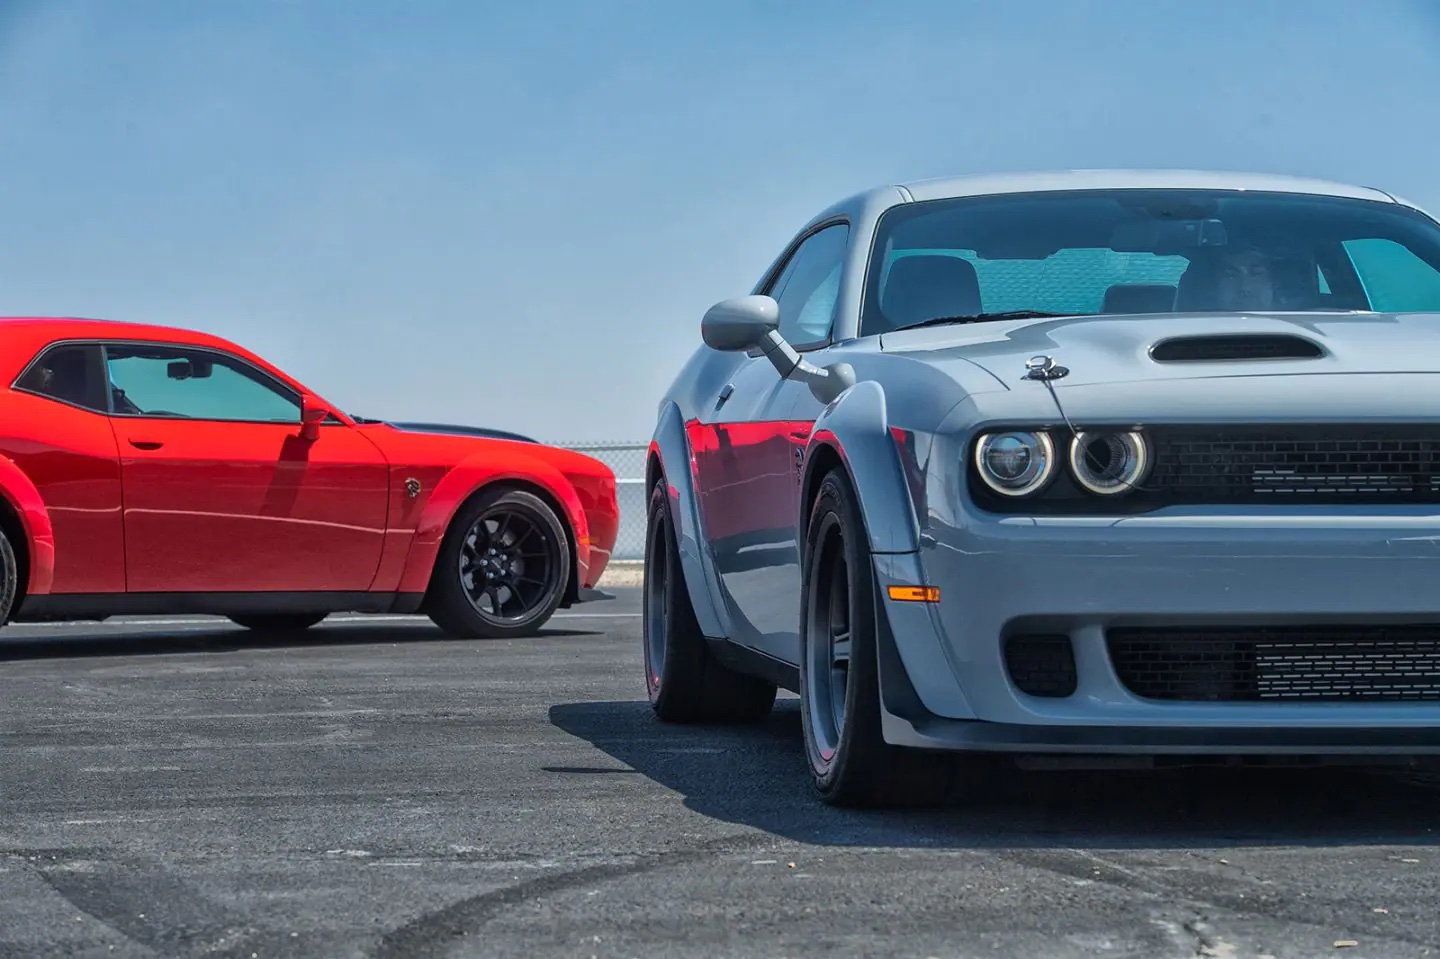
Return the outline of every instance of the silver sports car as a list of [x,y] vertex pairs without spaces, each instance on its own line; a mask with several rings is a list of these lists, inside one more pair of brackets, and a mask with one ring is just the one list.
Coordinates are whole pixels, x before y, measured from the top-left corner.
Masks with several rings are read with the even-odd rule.
[[878,188],[837,203],[802,228],[749,294],[715,304],[702,320],[703,341],[661,401],[650,454],[643,655],[652,707],[667,722],[739,722],[764,718],[780,686],[798,693],[809,772],[822,799],[843,805],[930,802],[979,779],[985,761],[1197,761],[1264,756],[1365,762],[1440,753],[1440,222],[1382,190],[1285,177],[1221,173],[1112,171],[945,179]]

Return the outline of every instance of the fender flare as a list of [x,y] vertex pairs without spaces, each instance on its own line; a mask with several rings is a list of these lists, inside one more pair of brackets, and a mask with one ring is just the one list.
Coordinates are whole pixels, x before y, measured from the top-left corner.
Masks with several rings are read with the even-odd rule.
[[427,591],[440,546],[455,515],[463,505],[483,489],[499,484],[512,483],[539,488],[560,506],[561,517],[571,533],[572,575],[576,583],[583,582],[589,566],[590,550],[588,521],[577,493],[559,469],[539,457],[526,457],[522,461],[511,455],[503,466],[497,466],[489,454],[479,453],[467,457],[447,472],[426,501],[416,525],[400,579],[399,593],[422,593]]
[[28,578],[23,590],[26,596],[43,595],[50,593],[54,578],[55,548],[53,526],[43,499],[36,486],[14,461],[7,457],[0,456],[0,492],[18,520],[26,541],[12,545],[18,550],[23,550],[28,568]]
[[667,491],[681,565],[689,598],[702,634],[715,639],[729,638],[731,631],[718,580],[714,573],[700,516],[690,444],[679,408],[673,403],[667,403],[660,412],[647,455],[645,502],[647,507],[654,484],[663,481]]
[[817,455],[824,448],[838,456],[856,490],[872,553],[909,553],[920,549],[920,522],[895,437],[889,427],[885,395],[879,383],[864,380],[851,387],[822,411],[814,423],[806,448],[800,508],[799,539],[804,542],[810,502],[821,477],[816,463],[827,463],[827,456]]
[[918,500],[924,491],[919,475],[908,476],[899,443],[906,432],[893,429],[888,421],[884,390],[874,381],[861,381],[843,392],[816,420],[807,444],[802,485],[800,543],[805,543],[810,507],[830,451],[838,458],[854,489],[867,537],[875,589],[876,648],[882,712],[885,723],[922,722],[934,717],[971,718],[975,716],[959,685],[933,609],[925,604],[889,600],[887,586],[920,584],[925,581]]

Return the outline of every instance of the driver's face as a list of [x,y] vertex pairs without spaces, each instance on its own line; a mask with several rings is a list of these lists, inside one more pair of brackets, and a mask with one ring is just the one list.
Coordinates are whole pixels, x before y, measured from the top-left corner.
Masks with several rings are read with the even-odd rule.
[[1222,309],[1232,310],[1263,309],[1271,308],[1274,303],[1274,286],[1268,262],[1264,256],[1252,251],[1229,255],[1221,263],[1218,282],[1218,298]]

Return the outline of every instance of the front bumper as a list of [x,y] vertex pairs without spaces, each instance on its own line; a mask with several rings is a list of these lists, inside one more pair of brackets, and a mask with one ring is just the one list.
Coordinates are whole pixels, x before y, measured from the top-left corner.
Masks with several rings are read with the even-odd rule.
[[[922,622],[906,604],[886,601],[894,642],[924,711],[915,716],[888,716],[887,740],[935,748],[1052,752],[1319,753],[1440,751],[1440,701],[1181,701],[1141,697],[1121,680],[1106,640],[1110,630],[1125,627],[1172,628],[1440,624],[1440,514],[1405,508],[1344,513],[1299,508],[1287,511],[1175,510],[1135,518],[971,516],[963,528],[937,528],[909,572],[940,588],[941,597]],[[1030,696],[1018,688],[1004,659],[1004,643],[1012,636],[1030,634],[1067,636],[1074,661],[1074,691],[1061,697]],[[893,556],[876,564],[882,585],[906,579],[906,563]],[[948,683],[923,673],[941,661],[948,667]]]
[[1159,726],[1140,722],[1130,725],[1082,725],[1020,724],[934,718],[916,722],[885,713],[883,732],[888,743],[919,748],[983,752],[1091,755],[1128,754],[1155,755],[1293,755],[1302,756],[1427,755],[1440,754],[1440,723],[1418,726]]

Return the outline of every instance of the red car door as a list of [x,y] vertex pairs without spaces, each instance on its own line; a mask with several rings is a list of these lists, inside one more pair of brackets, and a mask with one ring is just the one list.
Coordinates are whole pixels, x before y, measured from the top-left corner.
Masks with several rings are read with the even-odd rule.
[[370,587],[380,561],[387,521],[389,472],[386,460],[375,445],[345,423],[324,424],[313,441],[300,436],[301,399],[297,392],[241,358],[209,349],[157,344],[106,344],[106,362],[112,390],[113,421],[121,465],[128,592],[364,591]]

